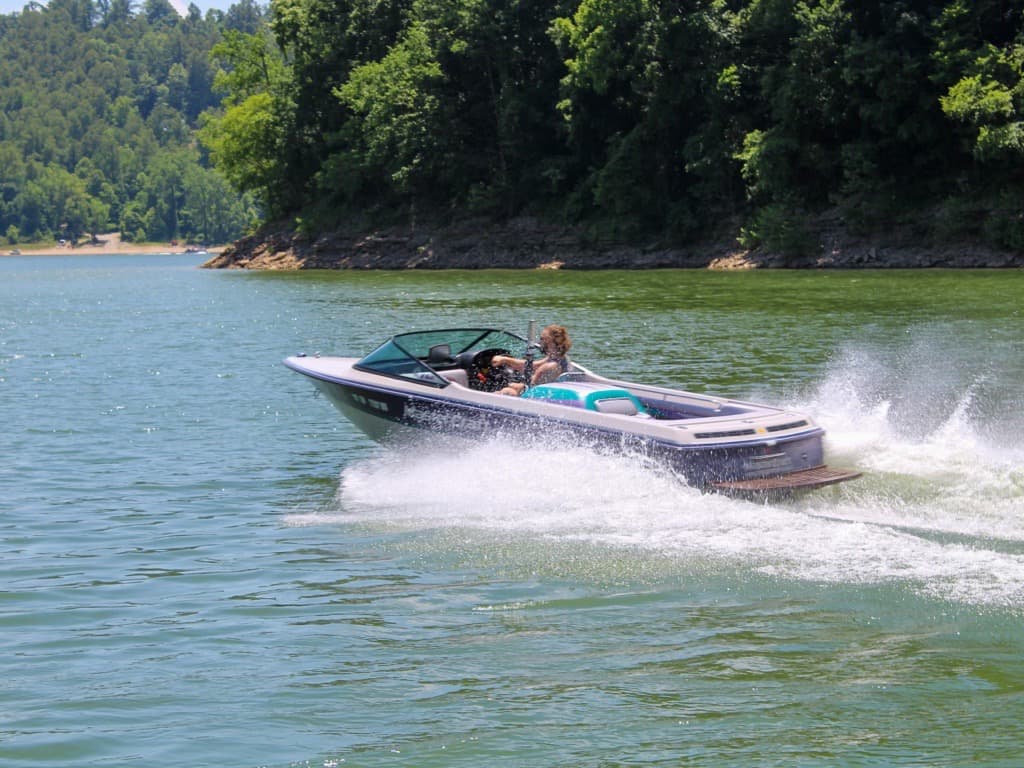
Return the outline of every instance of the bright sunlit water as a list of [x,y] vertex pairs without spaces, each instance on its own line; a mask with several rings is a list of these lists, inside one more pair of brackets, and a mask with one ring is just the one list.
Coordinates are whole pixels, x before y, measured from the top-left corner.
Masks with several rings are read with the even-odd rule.
[[[0,258],[0,766],[1019,766],[1024,758],[1024,361],[1024,272],[512,272],[269,274],[202,271],[193,256]],[[607,455],[545,441],[526,451],[491,436],[431,453],[387,451],[364,439],[280,359],[295,352],[360,354],[399,331],[458,325],[494,325],[524,331],[529,319],[568,325],[577,359],[600,373],[785,405],[811,413],[828,429],[829,462],[864,471],[862,480],[792,501],[765,505],[701,494],[640,457]]]

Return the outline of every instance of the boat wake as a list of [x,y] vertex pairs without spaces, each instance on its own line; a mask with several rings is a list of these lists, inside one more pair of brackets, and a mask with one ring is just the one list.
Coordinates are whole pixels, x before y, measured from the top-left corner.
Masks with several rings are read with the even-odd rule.
[[497,439],[445,451],[411,452],[382,450],[343,469],[335,507],[316,515],[291,517],[290,524],[359,523],[416,531],[457,531],[485,549],[489,542],[518,538],[560,550],[585,545],[639,559],[655,557],[691,574],[694,569],[738,569],[757,576],[828,584],[887,585],[946,601],[1015,609],[1024,608],[1024,450],[1018,436],[1023,425],[995,419],[985,400],[1004,383],[981,374],[947,382],[940,392],[933,377],[922,386],[860,353],[839,358],[816,390],[789,405],[815,415],[828,431],[829,464],[863,470],[864,478],[782,503],[762,504],[698,492],[671,472],[639,456],[611,455],[570,445],[511,446]]

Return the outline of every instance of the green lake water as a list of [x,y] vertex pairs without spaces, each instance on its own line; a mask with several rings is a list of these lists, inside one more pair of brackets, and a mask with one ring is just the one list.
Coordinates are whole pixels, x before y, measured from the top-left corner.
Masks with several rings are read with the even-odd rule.
[[[0,766],[417,766],[1020,766],[1024,755],[1024,272],[430,272],[269,274],[203,271],[192,256],[0,258]],[[602,455],[564,443],[524,450],[481,436],[479,444],[430,455],[385,450],[358,434],[307,381],[279,364],[293,352],[362,354],[395,332],[453,325],[495,325],[523,331],[529,319],[568,325],[576,359],[599,373],[784,405],[812,413],[828,431],[829,462],[863,471],[863,479],[796,500],[765,505],[701,494],[639,457]]]

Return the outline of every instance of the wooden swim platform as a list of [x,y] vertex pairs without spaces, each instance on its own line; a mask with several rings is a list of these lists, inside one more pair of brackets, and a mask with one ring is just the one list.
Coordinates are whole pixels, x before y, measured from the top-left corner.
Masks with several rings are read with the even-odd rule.
[[714,482],[713,487],[717,490],[742,494],[769,494],[811,490],[855,479],[861,476],[860,472],[842,469],[836,469],[823,465],[771,477]]

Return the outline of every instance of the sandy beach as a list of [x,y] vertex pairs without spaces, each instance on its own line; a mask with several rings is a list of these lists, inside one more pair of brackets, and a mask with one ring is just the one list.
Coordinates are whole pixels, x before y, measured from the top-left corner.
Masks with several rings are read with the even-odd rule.
[[96,243],[84,243],[73,247],[57,244],[50,246],[9,246],[0,250],[0,256],[20,255],[25,256],[52,256],[113,254],[167,254],[184,253],[199,250],[213,255],[219,253],[225,246],[198,247],[179,243],[145,243],[123,242],[118,232],[98,235]]

